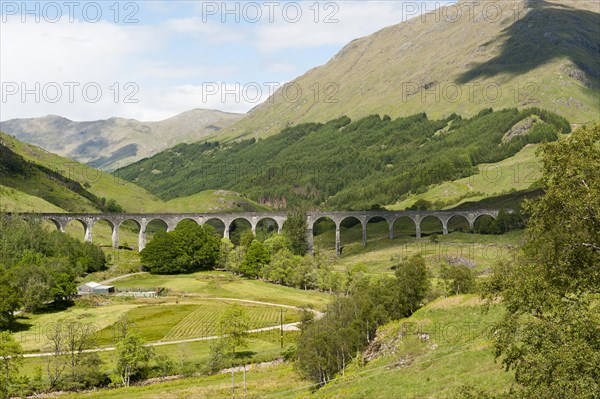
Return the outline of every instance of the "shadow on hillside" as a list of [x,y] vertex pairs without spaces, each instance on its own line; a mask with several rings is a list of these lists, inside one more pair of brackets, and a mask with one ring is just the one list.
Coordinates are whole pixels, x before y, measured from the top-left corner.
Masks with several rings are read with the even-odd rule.
[[[520,9],[520,14],[524,16],[507,28],[503,30],[501,38],[506,38],[499,55],[486,62],[474,66],[457,79],[457,83],[464,84],[481,77],[492,77],[502,73],[507,73],[515,75],[522,74],[534,69],[556,58],[566,58],[571,60],[580,70],[564,71],[588,87],[596,86],[600,75],[600,14],[593,12],[555,4],[542,0],[531,0],[525,9]],[[492,41],[483,45],[491,45]]]
[[[10,327],[10,331],[14,333],[18,333],[30,331],[34,328],[38,328],[41,326],[36,326],[30,317],[31,313],[22,313],[17,316],[13,322]],[[60,313],[68,309],[75,304],[71,301],[66,302],[54,303],[49,304],[38,310],[32,313],[33,314],[38,315]]]

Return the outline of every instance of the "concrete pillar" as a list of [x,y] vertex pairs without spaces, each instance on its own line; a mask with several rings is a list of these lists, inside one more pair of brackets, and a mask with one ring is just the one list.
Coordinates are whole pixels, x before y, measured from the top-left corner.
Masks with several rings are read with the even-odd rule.
[[311,228],[307,229],[307,237],[308,249],[308,253],[313,254],[314,254],[314,243],[313,230],[314,229]]
[[366,247],[367,243],[367,223],[361,223],[362,227],[362,246],[365,247]]
[[85,233],[84,240],[91,243],[92,241],[92,224],[88,222],[84,224]]
[[168,220],[163,220],[167,226],[166,232],[173,232],[178,224],[182,219],[178,219],[180,220],[172,220],[166,221]]
[[140,253],[145,247],[146,245],[146,237],[145,226],[142,226],[140,229],[138,241],[138,245]]
[[448,219],[443,220],[442,218],[441,223],[442,221],[443,231],[443,235],[447,235],[448,233]]
[[224,221],[224,227],[225,225],[224,232],[224,238],[230,239],[230,224],[233,222],[228,222]]
[[[257,217],[256,216],[252,216],[249,221],[250,225],[251,225],[251,229],[253,236],[256,236],[256,232],[258,223]],[[267,222],[263,223],[263,229],[265,225],[266,223]]]
[[394,239],[394,221],[389,221],[388,219],[389,229],[389,239],[392,240]]
[[416,230],[416,238],[421,238],[421,228],[420,224],[423,218],[423,217],[420,216],[418,214],[413,220],[415,224]]
[[118,227],[117,225],[113,225],[112,230],[112,246],[114,249],[118,249],[119,247],[119,240]]
[[473,231],[474,229],[474,224],[476,219],[475,215],[469,214],[467,219],[468,219],[470,230]]
[[336,255],[339,256],[341,255],[341,240],[340,227],[339,223],[336,223],[336,239],[335,243],[336,251]]

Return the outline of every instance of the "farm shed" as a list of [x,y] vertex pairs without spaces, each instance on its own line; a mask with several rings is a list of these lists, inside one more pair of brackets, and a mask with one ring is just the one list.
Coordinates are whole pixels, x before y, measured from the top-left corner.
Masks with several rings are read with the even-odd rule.
[[115,291],[114,286],[103,285],[95,282],[89,282],[77,287],[78,295],[104,294],[114,293]]

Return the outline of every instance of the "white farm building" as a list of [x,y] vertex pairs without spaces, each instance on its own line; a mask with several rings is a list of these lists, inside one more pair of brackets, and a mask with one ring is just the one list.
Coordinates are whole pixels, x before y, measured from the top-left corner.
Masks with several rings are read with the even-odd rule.
[[96,294],[97,295],[113,293],[115,292],[114,286],[103,285],[95,282],[89,282],[77,287],[78,295],[92,295]]

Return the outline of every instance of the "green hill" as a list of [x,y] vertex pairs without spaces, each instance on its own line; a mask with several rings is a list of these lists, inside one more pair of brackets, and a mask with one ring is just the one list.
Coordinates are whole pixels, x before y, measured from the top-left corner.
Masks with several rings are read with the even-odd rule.
[[[454,114],[443,120],[431,120],[424,113],[394,120],[387,116],[372,115],[352,122],[346,116],[323,124],[304,124],[284,129],[280,134],[259,140],[253,139],[224,144],[212,143],[183,144],[117,171],[118,176],[140,185],[164,199],[170,199],[190,195],[203,190],[219,188],[243,193],[253,200],[280,208],[302,204],[332,209],[368,209],[377,204],[385,205],[400,202],[412,194],[425,193],[430,186],[475,175],[474,179],[479,180],[479,165],[496,163],[514,156],[527,145],[557,139],[560,132],[569,133],[570,129],[568,122],[555,114],[539,109],[493,111],[487,108],[472,118],[464,119]],[[482,196],[489,196],[499,188],[484,188]]]
[[3,211],[38,212],[100,212],[106,209],[106,204],[102,204],[101,199],[113,200],[127,212],[203,212],[240,211],[244,210],[257,211],[269,209],[233,192],[209,190],[189,198],[179,198],[175,201],[165,202],[138,186],[113,175],[46,151],[38,147],[21,142],[13,137],[0,132],[0,206]]
[[0,174],[2,186],[13,189],[9,190],[3,187],[2,194],[8,196],[14,193],[22,197],[21,193],[27,194],[26,198],[37,197],[57,207],[70,212],[89,212],[98,211],[103,207],[99,198],[83,187],[80,183],[61,174],[41,164],[29,161],[12,150],[3,140],[0,144]]
[[431,186],[423,193],[411,195],[399,202],[385,207],[391,210],[402,210],[412,205],[418,200],[430,201],[435,209],[454,208],[469,203],[477,203],[480,207],[485,207],[480,202],[490,198],[495,198],[498,203],[498,196],[508,196],[531,191],[536,185],[541,175],[541,164],[535,153],[539,148],[540,144],[528,144],[513,156],[496,163],[478,165],[478,171],[472,176]]
[[481,108],[491,106],[495,108],[538,106],[557,113],[576,123],[597,120],[600,101],[600,41],[600,4],[595,0],[574,0],[501,2],[486,0],[476,3],[465,1],[389,27],[349,43],[325,65],[314,68],[291,82],[289,88],[279,90],[268,100],[250,112],[247,117],[211,137],[221,141],[235,138],[264,137],[278,133],[286,127],[308,122],[323,122],[345,115],[356,119],[375,113],[386,114],[394,118],[426,111],[433,118],[444,117],[454,112],[468,117],[476,114]]

